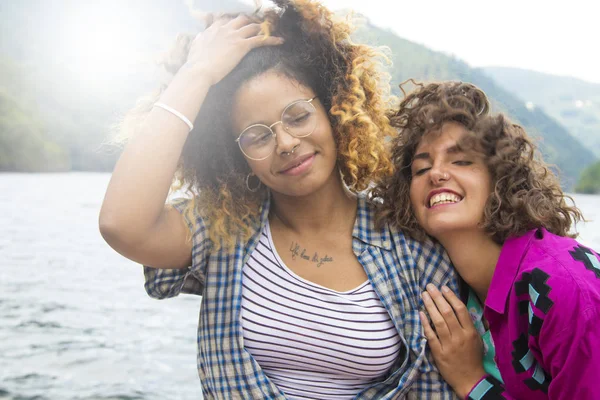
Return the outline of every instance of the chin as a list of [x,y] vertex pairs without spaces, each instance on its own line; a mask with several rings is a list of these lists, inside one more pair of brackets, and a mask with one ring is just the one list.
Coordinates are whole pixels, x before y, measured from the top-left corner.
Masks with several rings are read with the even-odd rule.
[[284,187],[270,188],[275,192],[285,196],[294,197],[302,197],[310,195],[318,189],[317,185],[312,183],[306,182],[306,184],[294,186],[293,187],[287,186]]
[[457,226],[456,222],[450,221],[436,221],[436,223],[428,226],[425,230],[429,235],[439,240],[443,236],[451,234],[456,233],[463,227]]
[[468,221],[445,221],[443,222],[438,222],[433,226],[428,226],[425,230],[429,235],[435,238],[440,241],[444,238],[456,238],[457,235],[462,235],[466,234],[470,237],[471,233],[481,230],[477,224],[473,224],[465,223]]

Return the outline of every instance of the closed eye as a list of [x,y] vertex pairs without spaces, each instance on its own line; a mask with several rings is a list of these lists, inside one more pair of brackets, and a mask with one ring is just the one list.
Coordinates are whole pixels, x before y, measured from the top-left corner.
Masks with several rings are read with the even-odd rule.
[[308,112],[302,113],[289,118],[286,117],[283,121],[285,129],[289,128],[294,129],[301,128],[309,124],[312,119],[312,114]]
[[466,160],[457,160],[459,161],[454,161],[453,164],[460,166],[468,166],[473,164],[473,162]]
[[270,141],[272,135],[270,132],[266,132],[258,137],[253,138],[252,143],[254,144],[258,144]]
[[431,169],[430,167],[425,167],[427,168],[423,168],[416,170],[413,174],[414,176],[418,176],[422,175],[427,172],[427,171]]

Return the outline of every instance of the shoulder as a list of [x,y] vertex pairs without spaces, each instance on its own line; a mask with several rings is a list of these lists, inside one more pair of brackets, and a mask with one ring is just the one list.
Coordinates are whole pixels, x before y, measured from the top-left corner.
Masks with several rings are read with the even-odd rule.
[[438,242],[434,240],[428,236],[423,240],[417,240],[407,235],[401,233],[409,249],[411,249],[411,252],[417,256],[428,258],[437,257],[447,258],[447,254],[443,246]]
[[438,287],[444,284],[450,287],[453,291],[458,292],[458,276],[444,247],[438,242],[428,237],[423,240],[417,240],[397,230],[391,233],[398,252],[402,252],[401,257],[406,260],[410,260],[409,264],[413,266],[420,282],[420,286],[424,288],[427,283],[432,283]]
[[523,258],[520,269],[525,272],[536,268],[544,270],[547,273],[562,279],[570,279],[588,281],[595,283],[600,283],[600,256],[593,250],[583,245],[574,239],[567,237],[562,237],[551,233],[543,229],[539,229],[533,236],[525,255]]
[[578,315],[580,319],[585,319],[596,315],[600,309],[600,259],[597,253],[571,238],[558,236],[543,230],[539,230],[534,237],[521,263],[515,287],[516,296],[528,292],[534,307],[540,312],[558,323],[566,322],[572,320],[574,315]]
[[196,224],[200,224],[205,227],[205,218],[202,217],[200,211],[200,206],[197,199],[185,197],[179,197],[171,200],[168,205],[179,212],[184,219],[187,225],[191,228]]
[[356,193],[357,203],[357,214],[356,218],[367,218],[370,220],[375,221],[378,211],[382,204],[376,199],[371,198],[368,194],[364,193]]
[[201,215],[200,209],[201,209],[197,199],[191,198],[177,198],[170,201],[168,205],[180,213],[183,220],[188,228],[191,236],[187,239],[191,239],[194,247],[193,252],[201,242],[208,244],[209,238],[209,229],[207,219]]

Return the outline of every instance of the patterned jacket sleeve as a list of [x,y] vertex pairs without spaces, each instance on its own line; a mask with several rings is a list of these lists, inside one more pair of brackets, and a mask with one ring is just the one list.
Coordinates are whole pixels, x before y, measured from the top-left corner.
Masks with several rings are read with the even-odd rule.
[[457,293],[458,289],[457,276],[448,256],[442,246],[430,240],[419,242],[407,238],[407,243],[416,265],[418,288],[416,285],[413,295],[417,309],[414,317],[416,326],[420,331],[419,339],[426,355],[419,369],[419,375],[413,387],[408,394],[407,399],[424,399],[435,400],[458,399],[454,391],[445,381],[436,367],[430,350],[426,343],[421,324],[417,312],[423,307],[420,296],[429,282],[438,287],[445,285]]
[[467,400],[517,400],[505,393],[505,388],[503,384],[499,381],[490,375],[486,375],[472,388],[467,397]]
[[598,399],[600,395],[599,383],[600,377],[599,367],[600,363],[600,260],[599,255],[586,248],[590,252],[585,254],[585,268],[581,261],[563,267],[571,275],[556,281],[549,280],[552,290],[556,292],[554,296],[555,301],[542,322],[539,337],[539,344],[546,368],[551,378],[547,388],[549,398],[562,400],[571,399],[585,400]]
[[181,213],[190,231],[192,244],[192,266],[185,268],[171,269],[155,268],[144,265],[145,289],[149,296],[159,299],[174,297],[182,293],[201,295],[203,291],[208,260],[211,244],[208,234],[207,227],[203,219],[197,213],[187,213],[183,211],[189,200],[180,200],[173,203],[174,208]]

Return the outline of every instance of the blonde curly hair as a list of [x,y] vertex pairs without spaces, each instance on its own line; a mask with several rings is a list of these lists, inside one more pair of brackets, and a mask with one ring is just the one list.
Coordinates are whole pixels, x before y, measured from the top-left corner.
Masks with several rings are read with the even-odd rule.
[[[393,167],[385,146],[386,138],[394,136],[397,132],[390,126],[387,111],[394,106],[394,97],[390,95],[389,76],[382,68],[388,59],[381,50],[367,45],[354,43],[350,36],[354,28],[349,19],[340,19],[318,2],[309,0],[275,0],[277,7],[252,16],[262,24],[265,33],[284,38],[285,42],[280,46],[266,46],[252,50],[232,72],[210,90],[184,147],[172,188],[188,192],[192,200],[186,203],[184,213],[189,220],[194,221],[196,212],[205,219],[213,245],[230,249],[238,236],[247,241],[253,233],[250,222],[256,219],[268,190],[263,187],[256,192],[247,190],[246,181],[250,168],[233,139],[230,113],[235,92],[244,82],[272,69],[314,90],[329,114],[337,147],[339,168],[346,186],[353,192],[363,191],[373,183],[392,173]],[[165,67],[174,74],[185,62],[193,36],[180,36]],[[136,127],[151,107],[152,101],[148,101],[130,113],[124,126],[125,131]]]

